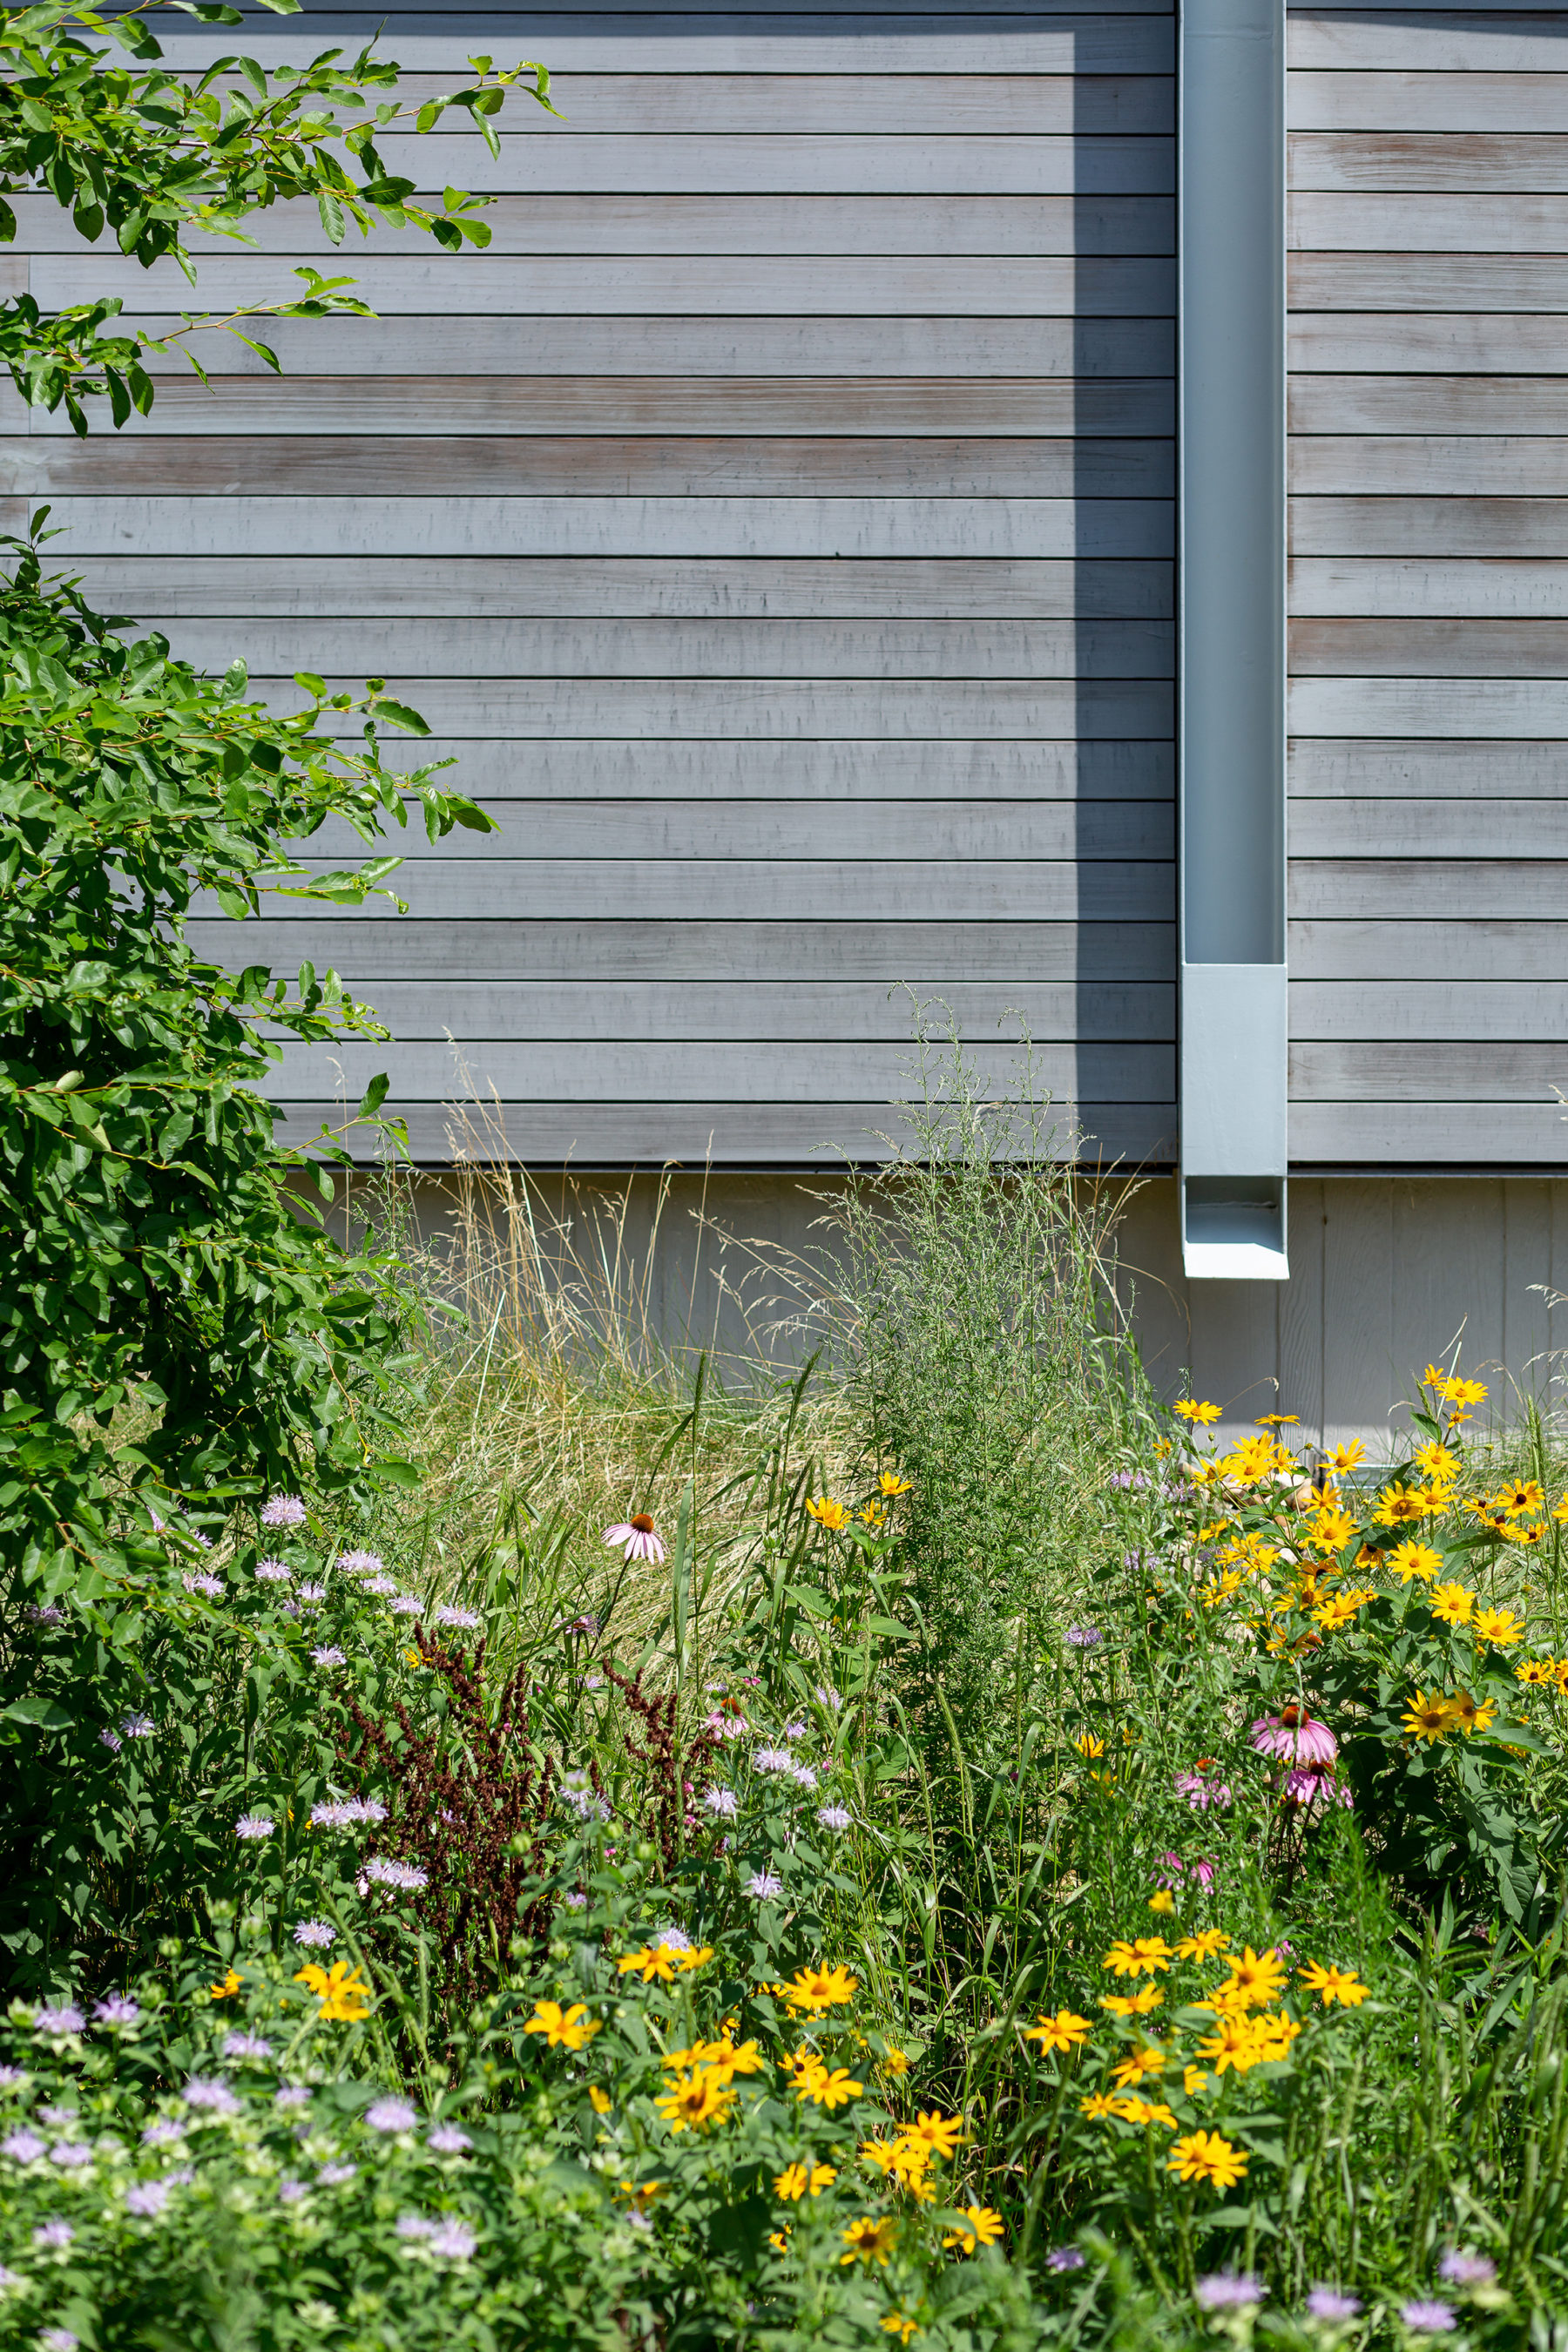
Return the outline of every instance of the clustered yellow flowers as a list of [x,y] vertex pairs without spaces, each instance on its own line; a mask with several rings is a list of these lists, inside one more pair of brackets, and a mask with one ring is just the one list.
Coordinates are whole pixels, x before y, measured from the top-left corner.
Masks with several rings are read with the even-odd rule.
[[307,1963],[297,1973],[294,1981],[303,1983],[317,1996],[320,2005],[317,2018],[322,2021],[358,2021],[371,2013],[371,1990],[348,1963],[339,1960],[328,1970],[314,1963]]
[[524,2024],[525,2034],[544,2036],[546,2048],[563,2047],[574,2052],[581,2051],[600,2029],[599,2021],[590,2018],[585,2004],[579,2002],[563,2011],[559,2003],[550,2000],[536,2000],[534,2013]]
[[[884,1471],[879,1475],[877,1495],[862,1507],[858,1516],[866,1526],[875,1530],[885,1523],[889,1503],[910,1491],[913,1483],[898,1473]],[[807,1516],[817,1524],[833,1532],[843,1532],[856,1515],[847,1505],[826,1494],[806,1499],[805,1507]]]
[[689,1973],[705,1964],[714,1957],[712,1947],[678,1947],[662,1942],[617,1958],[616,1966],[619,1974],[637,1973],[645,1984],[656,1981],[673,1982],[677,1973]]
[[674,2133],[724,2122],[736,2103],[735,2076],[760,2074],[763,2062],[758,2042],[752,2039],[737,2045],[727,2036],[716,2042],[701,2042],[668,2053],[661,2063],[673,2078],[667,2091],[654,2103]]
[[867,2140],[860,2145],[859,2156],[886,2179],[921,2202],[931,2202],[935,2188],[928,2174],[933,2161],[950,2162],[963,2137],[962,2120],[933,2110],[919,2112],[914,2122],[898,2126],[891,2138]]
[[1417,1691],[1414,1699],[1406,1705],[1401,1726],[1407,1737],[1439,1744],[1456,1728],[1467,1736],[1489,1730],[1498,1714],[1495,1702],[1478,1703],[1468,1692],[1462,1689],[1449,1696]]

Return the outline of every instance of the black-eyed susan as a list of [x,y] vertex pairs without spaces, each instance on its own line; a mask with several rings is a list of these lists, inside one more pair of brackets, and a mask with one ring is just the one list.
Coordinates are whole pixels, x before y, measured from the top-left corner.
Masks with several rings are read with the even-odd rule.
[[1211,1425],[1221,1418],[1221,1408],[1211,1402],[1192,1398],[1177,1399],[1173,1409],[1178,1415],[1193,1424],[1205,1426]]
[[1523,1685],[1533,1686],[1543,1686],[1554,1684],[1557,1680],[1557,1673],[1554,1662],[1549,1658],[1525,1660],[1514,1668],[1515,1678]]
[[1091,2029],[1090,2021],[1065,2007],[1053,2015],[1039,2015],[1032,2026],[1024,2031],[1023,2040],[1038,2043],[1043,2053],[1067,2053],[1086,2040]]
[[1003,2236],[1003,2223],[1000,2214],[987,2206],[973,2205],[959,2210],[961,2218],[952,2232],[943,2238],[944,2250],[957,2249],[966,2255],[973,2255],[979,2248],[997,2243]]
[[1524,1638],[1526,1624],[1510,1609],[1478,1610],[1471,1621],[1473,1633],[1479,1642],[1500,1647],[1511,1646]]
[[859,2262],[885,2266],[895,2250],[897,2242],[897,2221],[891,2214],[881,2217],[862,2216],[851,2222],[841,2233],[842,2242],[849,2250],[839,2258],[841,2266]]
[[573,2052],[580,2051],[599,2030],[599,2022],[590,2018],[585,2004],[577,2002],[565,2011],[554,2000],[536,2000],[534,2013],[524,2024],[524,2034],[543,2036],[548,2048],[563,2047]]
[[1179,2138],[1173,2145],[1167,2159],[1168,2168],[1185,2183],[1201,2182],[1226,2190],[1237,2185],[1245,2175],[1249,2159],[1247,2153],[1236,2147],[1219,2134],[1201,2130]]
[[1353,1972],[1342,1970],[1333,1966],[1312,1961],[1308,1963],[1297,1972],[1310,1992],[1316,1993],[1327,2007],[1337,2002],[1347,2007],[1358,2006],[1370,1997],[1370,1989],[1362,1983]]
[[1401,1726],[1407,1736],[1436,1743],[1446,1738],[1456,1722],[1451,1700],[1436,1692],[1429,1694],[1418,1690],[1414,1700],[1407,1705]]
[[1227,1932],[1219,1928],[1208,1928],[1185,1936],[1176,1947],[1176,1956],[1182,1959],[1204,1961],[1222,1954],[1229,1941]]
[[1492,1700],[1479,1704],[1468,1690],[1460,1689],[1451,1702],[1454,1722],[1467,1738],[1477,1731],[1487,1732],[1496,1719],[1497,1705]]
[[1213,1996],[1215,2003],[1223,2007],[1246,2009],[1267,2006],[1279,1997],[1286,1980],[1287,1969],[1272,1947],[1260,1955],[1247,1945],[1241,1956],[1231,1955],[1226,1962],[1229,1977]]
[[1173,1957],[1172,1948],[1163,1937],[1115,1940],[1100,1965],[1119,1977],[1133,1977],[1156,1971],[1168,1972]]

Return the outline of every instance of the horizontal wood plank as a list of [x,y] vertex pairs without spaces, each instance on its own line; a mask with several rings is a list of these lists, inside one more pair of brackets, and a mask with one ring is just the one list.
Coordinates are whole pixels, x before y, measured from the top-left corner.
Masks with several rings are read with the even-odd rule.
[[[492,236],[487,257],[555,255],[750,256],[825,254],[1025,256],[1170,254],[1174,248],[1174,207],[1169,195],[1068,194],[1001,197],[986,194],[858,196],[853,205],[829,195],[691,194],[652,190],[633,195],[501,196],[490,203],[483,218]],[[281,256],[409,256],[408,233],[380,226],[348,248],[333,247],[322,230],[313,204],[281,202],[247,224],[259,254]],[[80,254],[82,247],[70,214],[47,196],[15,196],[18,249],[30,254]],[[189,248],[199,265],[233,248],[194,233]],[[439,186],[422,192],[439,203]]]
[[1292,70],[1288,80],[1287,110],[1289,127],[1296,131],[1426,132],[1503,131],[1510,134],[1561,132],[1563,127],[1563,86],[1554,75],[1525,71],[1476,69],[1454,73],[1415,68],[1396,72]]
[[1289,383],[1289,424],[1293,435],[1444,436],[1558,436],[1564,425],[1563,391],[1560,377],[1521,375],[1371,373],[1359,375],[1297,373]]
[[1289,487],[1296,495],[1326,495],[1553,496],[1568,495],[1568,437],[1549,436],[1415,435],[1295,436],[1289,448]]
[[[1524,312],[1549,314],[1568,310],[1568,256],[1537,254],[1381,252],[1295,253],[1288,265],[1289,297],[1293,308],[1310,312],[1432,313],[1456,310],[1485,319],[1489,314]],[[1160,268],[1159,264],[1096,264],[1106,270]]]
[[[910,1041],[843,1040],[834,1042],[767,1040],[764,1054],[751,1041],[658,1039],[538,1042],[464,1037],[459,1056],[482,1095],[493,1089],[504,1099],[581,1100],[586,1104],[784,1101],[819,1108],[871,1095],[892,1100],[910,1081]],[[390,1044],[349,1042],[325,1047],[289,1045],[268,1090],[284,1098],[328,1092],[341,1068],[353,1104],[382,1070],[393,1079],[386,1108],[416,1101],[442,1103],[459,1092],[458,1056],[449,1042],[398,1039]],[[1166,1101],[1173,1095],[1174,1056],[1169,1045],[1088,1042],[1064,1045],[1046,1040],[1035,1047],[1037,1082],[1059,1097],[1132,1102]],[[978,1037],[966,1042],[981,1086],[998,1093],[1017,1081],[1018,1052]]]
[[53,502],[53,524],[70,530],[72,557],[134,551],[141,554],[423,558],[447,555],[950,557],[1164,557],[1172,552],[1173,507],[1166,500],[745,498],[428,498],[402,499],[286,497],[248,499],[237,516],[225,502],[195,496],[61,496]]
[[1293,921],[1328,919],[1341,924],[1367,919],[1429,926],[1439,912],[1453,921],[1511,921],[1521,925],[1556,920],[1568,902],[1568,866],[1542,859],[1512,860],[1479,856],[1467,859],[1415,861],[1395,865],[1378,860],[1292,858],[1289,874],[1289,913]]
[[[878,921],[1169,923],[1173,918],[1173,869],[1169,864],[1024,860],[974,861],[948,871],[885,854],[871,872],[860,861],[805,860],[776,866],[766,861],[686,860],[644,867],[633,860],[467,860],[431,858],[404,871],[404,897],[423,921],[546,919],[672,921],[697,917],[732,922]],[[342,913],[343,959],[352,955],[353,909]],[[308,870],[328,871],[324,861],[305,859]],[[1500,862],[1499,875],[1516,870]]]
[[1568,254],[1568,196],[1536,194],[1331,192],[1296,188],[1289,199],[1289,240],[1291,247],[1301,252],[1493,254],[1507,256]]
[[1414,790],[1410,797],[1301,797],[1289,803],[1288,828],[1291,855],[1317,858],[1477,859],[1568,858],[1568,796],[1515,800],[1488,795],[1479,806],[1458,797],[1433,797]]
[[715,497],[889,495],[927,498],[1173,497],[1173,446],[1170,439],[1045,440],[1040,437],[827,437],[539,436],[414,437],[346,434],[317,436],[184,436],[0,440],[0,492],[41,496],[114,494],[208,496],[639,496]]
[[1297,312],[1288,320],[1289,365],[1297,370],[1342,374],[1345,373],[1543,375],[1568,373],[1568,340],[1555,316],[1494,313],[1478,316],[1458,312]]
[[1553,678],[1568,676],[1568,632],[1553,620],[1489,617],[1463,619],[1441,617],[1297,618],[1289,627],[1289,662],[1295,676],[1428,676],[1457,681],[1462,678]]
[[1544,801],[1568,793],[1568,765],[1558,744],[1552,741],[1381,740],[1302,738],[1289,745],[1289,788],[1293,797],[1358,798],[1380,796],[1474,799],[1497,797]]
[[1427,1172],[1436,1167],[1475,1168],[1508,1165],[1560,1171],[1568,1161],[1568,1131],[1559,1105],[1506,1104],[1489,1106],[1483,1119],[1454,1102],[1382,1104],[1334,1102],[1291,1106],[1289,1122],[1289,1150],[1293,1168],[1358,1171],[1381,1165]]
[[[605,1042],[645,1041],[658,1046],[681,1038],[746,1043],[813,1042],[840,1046],[847,1041],[909,1045],[916,1001],[938,987],[909,989],[885,982],[793,981],[788,988],[710,979],[655,982],[525,982],[492,978],[478,981],[384,980],[362,984],[396,1039],[442,1040],[448,1030],[459,1039]],[[966,1034],[1017,1039],[1023,1024],[1041,1042],[1171,1041],[1174,1034],[1174,988],[1168,985],[1097,982],[1017,985],[949,982],[939,983],[943,1001]],[[343,974],[346,987],[362,985],[353,971]],[[1533,1036],[1536,1029],[1496,1033]]]
[[1466,195],[1510,191],[1542,194],[1568,190],[1568,141],[1560,123],[1544,134],[1510,131],[1463,133],[1382,132],[1371,137],[1358,131],[1290,132],[1288,144],[1289,183],[1293,191],[1452,192]]
[[[913,1139],[906,1122],[887,1103],[866,1099],[813,1106],[797,1103],[594,1104],[534,1102],[504,1106],[505,1148],[514,1161],[536,1166],[569,1162],[574,1170],[646,1164],[781,1169],[880,1161],[891,1156],[886,1135]],[[1149,1105],[1059,1102],[1052,1106],[1056,1156],[1090,1166],[1120,1167],[1169,1164],[1175,1150],[1175,1106],[1169,1102]],[[453,1158],[454,1120],[443,1106],[408,1106],[407,1129],[413,1158],[417,1164],[445,1167]],[[279,1131],[289,1141],[304,1145],[326,1124],[340,1128],[351,1108],[331,1099],[279,1105],[288,1119]],[[350,1129],[350,1147],[369,1161],[381,1156],[374,1130]]]
[[[217,374],[204,386],[187,374],[153,376],[157,398],[149,418],[133,418],[124,429],[127,445],[163,435],[267,436],[316,435],[450,437],[457,435],[812,436],[842,438],[849,418],[859,434],[895,436],[1167,435],[1174,431],[1173,383],[1167,374],[1121,380],[1068,375],[1024,379],[951,377],[640,377],[623,375],[366,376],[310,374],[308,357],[302,371],[260,382]],[[77,446],[68,418],[2,404],[9,385],[0,387],[0,422],[5,429]]]
[[[1170,375],[1174,333],[1170,319],[916,318],[868,320],[852,318],[646,316],[532,318],[521,329],[516,320],[476,315],[457,319],[279,320],[268,326],[268,341],[284,372],[360,376],[530,374],[890,377]],[[203,363],[215,378],[270,376],[271,372],[237,336],[216,335],[203,346]],[[179,318],[149,312],[142,322],[149,336],[174,332]]]
[[1292,498],[1289,515],[1291,553],[1298,555],[1427,555],[1440,560],[1476,556],[1524,556],[1568,557],[1568,499],[1544,498],[1477,499],[1448,497]]
[[[598,861],[642,860],[650,866],[692,861],[707,879],[717,860],[770,860],[815,866],[862,858],[877,865],[888,855],[951,866],[988,860],[1170,860],[1174,856],[1174,812],[1169,803],[1147,800],[942,803],[931,800],[852,802],[826,812],[820,801],[688,802],[646,798],[584,802],[516,798],[479,803],[500,828],[492,835],[457,831],[434,845],[413,826],[393,845],[405,856],[405,896],[420,887],[415,875],[430,862],[508,864],[514,887],[530,889],[529,870],[539,862],[581,862],[586,872]],[[349,827],[330,823],[310,841],[311,853],[341,863],[360,856]],[[1402,803],[1372,803],[1373,811],[1392,810]],[[666,875],[660,887],[679,887],[679,877]]]
[[[993,257],[977,272],[971,257],[836,255],[685,257],[469,257],[414,252],[390,258],[354,259],[355,293],[376,311],[384,337],[401,349],[406,320],[468,321],[471,317],[527,321],[527,336],[542,321],[689,315],[711,322],[727,318],[1043,318],[1171,316],[1174,309],[1174,264],[1162,257]],[[49,310],[117,295],[128,318],[160,315],[182,300],[185,283],[171,261],[145,269],[133,260],[91,252],[35,258],[30,290]],[[201,302],[216,311],[238,310],[296,295],[289,258],[225,254],[203,260],[198,281]],[[1521,291],[1511,307],[1530,307],[1530,264],[1513,264]],[[1358,307],[1442,307],[1445,297],[1431,301]]]
[[[1293,1043],[1289,1055],[1291,1100],[1347,1100],[1475,1103],[1554,1100],[1560,1116],[1564,1115],[1552,1089],[1564,1077],[1562,1043],[1514,1042],[1492,1038],[1436,1041],[1319,1041]],[[1568,1135],[1563,1135],[1564,1157],[1568,1159]]]
[[[600,800],[812,801],[831,803],[861,801],[1172,801],[1174,750],[1168,739],[1133,740],[1063,739],[969,740],[944,734],[898,740],[819,737],[791,740],[704,737],[661,740],[546,737],[522,744],[512,739],[387,738],[388,758],[395,766],[456,759],[447,781],[471,796],[498,805],[531,799]],[[824,811],[821,823],[831,828],[837,814]]]
[[1568,680],[1456,677],[1314,677],[1292,679],[1288,697],[1289,724],[1302,734],[1545,738],[1568,739]]
[[1323,915],[1292,920],[1288,937],[1291,981],[1334,981],[1355,985],[1383,980],[1416,983],[1568,983],[1568,920],[1474,914],[1458,909],[1438,920],[1426,914],[1397,920]]
[[609,615],[716,618],[922,617],[952,623],[1122,616],[1163,619],[1173,611],[1173,566],[1165,560],[987,558],[866,559],[642,557],[437,557],[412,567],[350,555],[320,560],[304,572],[293,558],[226,555],[169,557],[92,556],[72,563],[99,610],[169,615],[172,632],[188,617],[216,620],[289,615],[366,618],[397,614],[535,617]]
[[1559,1048],[1568,1031],[1568,982],[1479,982],[1430,975],[1419,982],[1293,981],[1289,992],[1291,1038],[1305,1040],[1512,1041]]
[[[579,919],[519,914],[507,908],[459,922],[389,916],[372,906],[353,914],[346,931],[339,917],[303,902],[265,898],[260,919],[193,919],[188,934],[197,953],[235,969],[251,961],[290,972],[308,956],[321,971],[337,965],[374,1001],[383,982],[559,982],[585,993],[584,974],[597,983],[770,985],[790,990],[802,982],[887,989],[907,982],[923,998],[974,984],[996,985],[1020,1001],[1037,985],[1174,983],[1173,901],[1161,919],[1043,919],[1037,907],[1021,921],[950,917],[889,920],[876,894],[863,897],[851,920],[825,919],[812,912],[790,919],[729,920],[690,914],[607,921],[595,913]],[[1561,975],[1568,980],[1568,923],[1562,924]]]
[[[1473,618],[1568,619],[1568,561],[1518,559],[1341,559],[1296,558],[1289,566],[1289,602],[1292,615],[1459,616]],[[1563,488],[1568,491],[1568,468],[1565,465]]]
[[[742,618],[691,619],[302,618],[250,621],[243,634],[253,675],[286,678],[307,668],[339,677],[384,676],[410,685],[422,678],[552,681],[579,700],[584,684],[633,679],[947,679],[968,684],[990,679],[1164,678],[1173,675],[1173,628],[1170,622],[1120,619],[1016,621]],[[236,638],[232,621],[184,618],[177,625],[182,654],[203,667],[221,671]],[[1405,634],[1413,644],[1447,645],[1443,624],[1369,624]],[[1519,641],[1534,647],[1543,625],[1521,622],[1479,625],[1485,630],[1536,633]],[[146,625],[162,628],[166,616],[150,614]]]

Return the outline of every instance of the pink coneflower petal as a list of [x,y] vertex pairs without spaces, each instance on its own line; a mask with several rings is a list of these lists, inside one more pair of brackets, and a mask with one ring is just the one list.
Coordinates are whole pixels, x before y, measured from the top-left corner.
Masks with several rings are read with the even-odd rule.
[[1338,1758],[1337,1739],[1327,1726],[1310,1717],[1304,1709],[1292,1706],[1283,1709],[1279,1716],[1258,1717],[1250,1726],[1250,1743],[1255,1751],[1296,1765],[1332,1765]]
[[637,1514],[628,1521],[604,1529],[603,1539],[607,1546],[622,1545],[626,1560],[649,1559],[661,1563],[666,1556],[665,1546],[657,1530],[653,1518],[648,1514]]

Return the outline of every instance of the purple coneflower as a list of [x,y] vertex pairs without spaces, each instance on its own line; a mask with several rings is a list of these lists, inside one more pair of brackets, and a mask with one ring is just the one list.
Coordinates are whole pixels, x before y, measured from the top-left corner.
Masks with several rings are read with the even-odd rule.
[[248,1842],[267,1839],[274,1833],[277,1825],[270,1818],[251,1812],[239,1817],[236,1824],[236,1838]]
[[263,1506],[258,1516],[260,1526],[270,1529],[291,1528],[303,1525],[307,1517],[306,1507],[299,1496],[283,1494],[271,1496]]
[[1406,2327],[1416,2333],[1438,2334],[1452,2331],[1457,2324],[1457,2316],[1451,2306],[1440,2300],[1416,2298],[1400,2305],[1400,2316]]
[[1250,1726],[1250,1744],[1257,1752],[1299,1766],[1334,1764],[1338,1752],[1337,1740],[1327,1726],[1312,1718],[1303,1707],[1290,1704],[1277,1716],[1258,1717]]
[[626,1560],[649,1560],[662,1562],[666,1555],[664,1543],[650,1515],[641,1512],[632,1516],[628,1521],[606,1528],[602,1534],[605,1546],[622,1545]]
[[1295,1768],[1284,1776],[1281,1790],[1282,1798],[1287,1802],[1309,1809],[1323,1806],[1349,1809],[1354,1805],[1352,1791],[1338,1783],[1331,1768],[1315,1766],[1309,1768]]
[[1184,1798],[1194,1810],[1205,1811],[1211,1808],[1226,1809],[1233,1803],[1232,1792],[1228,1785],[1208,1779],[1201,1769],[1176,1773],[1173,1777],[1173,1787],[1175,1793]]
[[769,1900],[782,1892],[782,1880],[773,1873],[764,1870],[754,1873],[746,1883],[744,1892],[749,1897],[758,1901]]

